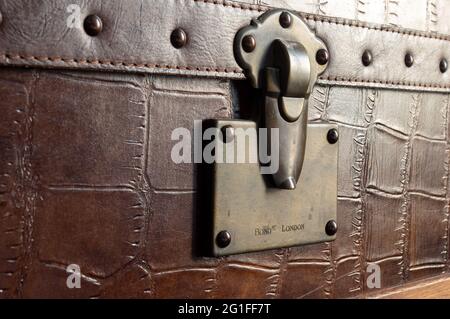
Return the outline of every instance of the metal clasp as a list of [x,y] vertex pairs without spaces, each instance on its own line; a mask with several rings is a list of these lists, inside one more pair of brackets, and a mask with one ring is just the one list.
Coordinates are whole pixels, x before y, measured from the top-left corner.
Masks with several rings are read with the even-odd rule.
[[316,58],[317,52],[323,52],[327,53],[325,44],[313,34],[303,20],[296,15],[282,10],[273,10],[252,21],[250,25],[241,29],[236,36],[234,48],[236,60],[245,71],[253,87],[264,90],[265,94],[263,122],[258,125],[268,128],[278,128],[280,138],[279,149],[279,170],[273,174],[273,180],[276,187],[286,189],[295,189],[301,172],[304,159],[307,134],[308,97],[317,79],[317,76],[325,70],[328,61],[317,63]]
[[[255,90],[255,98],[262,101],[257,105],[258,115],[250,119],[211,119],[203,121],[205,132],[212,128],[214,132],[226,132],[221,138],[214,138],[209,145],[219,158],[233,158],[240,153],[242,158],[255,159],[247,161],[219,161],[204,166],[205,177],[209,184],[202,189],[210,200],[206,205],[205,220],[212,224],[205,236],[213,255],[218,256],[333,240],[336,236],[336,224],[337,196],[337,168],[338,148],[337,139],[327,138],[331,132],[337,132],[337,124],[322,122],[308,123],[308,99],[319,74],[325,70],[328,60],[326,45],[318,39],[299,16],[282,10],[273,10],[265,13],[240,30],[235,37],[234,48],[236,60],[245,71],[246,76]],[[267,158],[263,159],[268,149],[270,154],[270,168],[275,168],[262,172]],[[277,154],[278,165],[274,165],[273,154]],[[271,175],[273,182],[266,178],[267,173]]]

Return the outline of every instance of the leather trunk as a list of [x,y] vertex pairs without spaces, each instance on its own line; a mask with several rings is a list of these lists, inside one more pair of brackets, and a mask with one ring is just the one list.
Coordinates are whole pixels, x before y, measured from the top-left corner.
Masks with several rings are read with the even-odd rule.
[[[90,0],[0,0],[0,298],[15,298],[333,298],[363,297],[374,292],[366,286],[368,263],[380,265],[382,290],[449,272],[449,110],[450,72],[442,72],[442,60],[450,58],[450,4],[448,0],[265,0],[163,0],[112,1]],[[247,106],[252,104],[252,90],[233,54],[233,40],[237,30],[273,7],[295,11],[327,45],[331,56],[327,70],[319,77],[310,97],[308,121],[334,123],[339,127],[337,218],[339,228],[336,241],[220,257],[206,257],[198,253],[196,243],[202,195],[197,165],[171,162],[171,132],[178,127],[193,129],[194,120],[243,117]],[[93,13],[100,17],[104,27],[95,37],[85,33],[82,20]],[[72,264],[80,265],[82,289],[67,289],[67,267]],[[180,49],[171,44],[172,30],[182,28],[188,39]],[[361,61],[362,54],[369,49],[374,61],[366,67]],[[411,67],[405,66],[405,53],[415,58]]]

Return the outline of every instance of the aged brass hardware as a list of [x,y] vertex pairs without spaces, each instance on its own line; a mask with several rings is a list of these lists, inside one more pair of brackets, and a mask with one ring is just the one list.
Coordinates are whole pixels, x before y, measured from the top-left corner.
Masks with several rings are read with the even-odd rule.
[[407,52],[409,53],[406,53],[404,61],[406,66],[409,67],[411,67],[412,66],[414,62],[414,58],[411,53]]
[[329,220],[325,227],[325,232],[326,230],[327,235],[332,236],[335,234],[336,234],[338,228],[337,224],[335,220]]
[[[275,184],[278,188],[291,189],[295,188],[302,169],[305,152],[308,98],[317,76],[325,70],[328,60],[328,52],[324,43],[314,35],[302,19],[293,13],[281,10],[272,10],[253,20],[250,25],[243,28],[238,32],[235,38],[234,48],[236,60],[245,71],[253,87],[257,89],[262,89],[265,93],[265,105],[261,107],[265,116],[264,123],[260,126],[268,128],[280,128],[280,169],[272,176]],[[320,63],[315,62],[318,55]]]
[[367,50],[366,49],[363,53],[362,58],[362,63],[364,66],[368,66],[372,63],[373,57],[371,51]]
[[280,25],[284,28],[286,28],[290,27],[292,23],[292,19],[291,15],[287,12],[286,13],[285,11],[280,14],[279,21]]
[[[207,209],[212,218],[212,231],[209,240],[212,244],[212,254],[217,256],[318,242],[334,240],[337,229],[336,223],[328,224],[336,220],[337,198],[337,163],[338,143],[330,144],[327,139],[328,132],[338,126],[334,124],[317,124],[309,123],[308,128],[308,135],[303,169],[296,188],[292,190],[279,189],[267,182],[267,178],[260,173],[260,164],[248,162],[244,163],[211,163],[210,181],[211,205]],[[256,122],[243,120],[224,119],[204,121],[204,129],[216,128],[219,133],[223,128],[232,126],[235,131],[253,129],[257,128]],[[239,142],[239,136],[224,144],[221,139],[214,139],[216,153],[220,148],[225,158],[228,147],[232,147],[235,154],[243,148],[247,159],[257,149],[256,142],[251,140],[243,146]]]
[[100,17],[94,14],[93,15],[89,15],[85,18],[84,23],[84,28],[86,33],[90,36],[96,36],[100,34],[102,32],[103,28],[103,23]]
[[330,144],[334,144],[338,141],[339,137],[338,131],[335,129],[330,129],[327,134],[327,139]]
[[231,236],[229,232],[225,230],[224,231],[220,231],[217,235],[216,239],[216,243],[218,247],[223,248],[227,247],[230,244],[231,240]]
[[444,58],[440,60],[439,68],[441,72],[441,73],[445,73],[446,72],[448,67],[448,63],[446,59]]
[[173,30],[170,37],[171,44],[172,44],[174,48],[179,49],[185,46],[187,42],[187,36],[186,32],[182,29],[180,28],[176,28],[178,29]]
[[[221,160],[210,164],[211,183],[210,188],[212,200],[209,210],[212,215],[212,230],[210,240],[213,244],[212,253],[217,256],[324,241],[334,240],[337,229],[336,217],[337,195],[337,168],[338,134],[337,125],[326,123],[308,123],[308,99],[319,74],[325,70],[329,61],[329,53],[324,43],[318,39],[299,16],[284,10],[272,10],[255,19],[236,34],[234,45],[235,57],[240,66],[245,70],[247,78],[255,89],[255,96],[262,96],[255,120],[217,119],[204,121],[204,130],[213,129],[221,138],[212,139],[215,153]],[[278,154],[278,169],[264,175],[261,169],[266,163],[262,160],[260,150],[264,145],[271,155]],[[237,133],[251,130],[258,131],[257,140],[247,136],[243,138]],[[238,153],[244,153],[245,162],[228,162],[229,157],[236,159]],[[276,146],[271,142],[279,136]],[[261,129],[266,130],[262,136]],[[256,157],[256,161],[249,160]]]
[[244,50],[244,51],[249,53],[253,51],[254,50],[256,46],[256,42],[254,37],[251,35],[246,35],[242,40],[242,47]]
[[316,60],[320,65],[324,65],[328,63],[329,58],[329,54],[327,50],[325,49],[321,49],[317,51],[316,56]]

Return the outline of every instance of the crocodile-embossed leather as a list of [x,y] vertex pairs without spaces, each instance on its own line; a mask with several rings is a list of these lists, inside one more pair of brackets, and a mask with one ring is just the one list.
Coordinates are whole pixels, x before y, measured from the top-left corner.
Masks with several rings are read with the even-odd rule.
[[[0,297],[83,297],[201,298],[226,297],[308,298],[359,297],[375,291],[366,286],[368,262],[381,265],[381,288],[401,285],[422,278],[449,272],[449,108],[449,94],[418,88],[414,91],[383,88],[361,83],[353,87],[324,83],[314,87],[309,106],[309,121],[324,121],[339,124],[338,218],[339,230],[336,241],[325,243],[216,258],[201,257],[196,250],[195,238],[198,234],[198,204],[202,201],[196,167],[190,164],[174,164],[170,159],[172,130],[178,126],[192,129],[194,120],[232,116],[252,91],[244,82],[225,77],[203,77],[200,72],[194,77],[155,74],[150,70],[141,73],[125,72],[89,72],[57,65],[47,65],[26,69],[13,64],[0,70]],[[83,275],[80,289],[68,289],[66,267],[71,264],[79,265]],[[434,17],[428,14],[424,27],[403,22],[398,25],[430,32]],[[103,9],[119,20],[127,5],[123,2],[121,7],[103,5]],[[229,7],[198,1],[201,6],[212,6],[219,17]],[[438,19],[436,31],[447,33],[448,22]],[[17,47],[26,50],[34,46],[18,36]],[[288,6],[290,2],[274,0],[268,4]],[[405,8],[399,16],[400,21],[408,21]],[[446,12],[438,1],[438,17]],[[427,38],[413,42],[417,49]],[[165,29],[166,19],[155,17]],[[3,23],[13,18],[3,13]],[[317,12],[310,12],[334,15],[335,11]],[[187,8],[192,5],[192,0],[185,0]],[[390,22],[366,18],[370,22]],[[46,23],[50,26],[54,21],[49,17]],[[416,16],[424,11],[412,10]]]
[[237,1],[249,5],[262,5],[286,8],[292,10],[316,14],[357,20],[371,23],[384,24],[422,31],[432,32],[436,32],[444,34],[449,34],[450,28],[448,21],[450,17],[450,4],[449,0],[359,0],[312,0],[308,1],[286,0],[239,0]]

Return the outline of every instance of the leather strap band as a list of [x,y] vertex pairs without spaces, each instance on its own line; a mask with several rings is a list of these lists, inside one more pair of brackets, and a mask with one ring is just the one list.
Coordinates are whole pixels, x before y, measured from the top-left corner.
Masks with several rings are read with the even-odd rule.
[[[228,78],[243,78],[242,70],[238,67],[233,54],[233,42],[236,31],[263,13],[269,7],[250,5],[229,1],[213,0],[151,0],[133,1],[109,0],[107,6],[100,0],[53,0],[37,1],[15,0],[0,0],[0,11],[2,18],[0,26],[0,65],[57,68],[70,68],[210,76]],[[330,62],[327,70],[320,78],[319,82],[346,85],[385,87],[450,92],[450,70],[442,73],[438,66],[443,57],[450,61],[450,36],[404,29],[383,25],[376,25],[352,20],[299,13],[330,49]],[[83,29],[83,19],[90,14],[96,14],[103,20],[104,30],[96,37],[89,36]],[[187,34],[187,45],[178,49],[173,47],[170,40],[171,32],[177,28],[182,28]],[[364,50],[371,50],[374,62],[366,67],[360,62]],[[413,55],[415,63],[410,67],[405,66],[404,57],[407,52]]]

